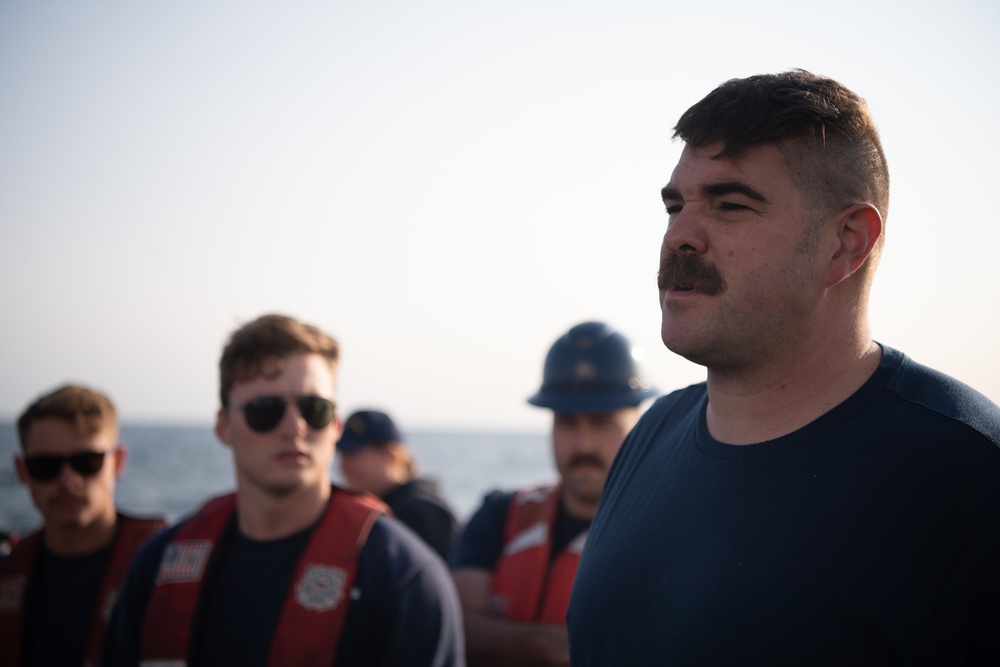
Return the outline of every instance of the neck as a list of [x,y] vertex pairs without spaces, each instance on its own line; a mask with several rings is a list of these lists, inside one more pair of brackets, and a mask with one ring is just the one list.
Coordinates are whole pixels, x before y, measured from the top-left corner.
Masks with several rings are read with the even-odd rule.
[[73,528],[49,524],[44,527],[44,538],[47,549],[56,555],[65,556],[80,556],[98,551],[110,545],[114,539],[117,522],[117,516],[112,506],[110,512],[85,527]]
[[877,368],[881,358],[881,349],[868,339],[863,343],[838,346],[823,345],[801,346],[784,357],[784,363],[770,364],[765,368],[735,373],[709,369],[708,384],[709,403],[706,417],[710,434],[720,442],[736,445],[752,444],[774,439],[793,432],[813,421],[844,401],[861,387]]
[[326,483],[281,495],[266,493],[253,486],[244,486],[237,489],[237,509],[238,527],[245,536],[258,541],[268,541],[282,538],[303,530],[316,522],[324,512],[331,496],[331,485]]
[[561,497],[563,508],[568,515],[574,518],[591,520],[595,517],[598,505],[598,502],[588,502],[583,499],[568,493],[564,488]]

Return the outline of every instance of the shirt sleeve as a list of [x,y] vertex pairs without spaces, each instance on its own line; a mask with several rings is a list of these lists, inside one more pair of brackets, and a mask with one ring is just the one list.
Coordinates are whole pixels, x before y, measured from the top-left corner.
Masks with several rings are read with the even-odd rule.
[[342,634],[336,662],[338,667],[350,665],[426,665],[436,667],[459,667],[464,665],[464,639],[459,600],[452,581],[443,561],[418,537],[395,519],[381,516],[376,522],[362,551],[346,623]]
[[451,555],[450,563],[451,569],[466,568],[476,568],[490,571],[494,570],[504,545],[504,532],[507,514],[514,492],[492,491],[484,497],[483,503],[470,519],[458,539]]

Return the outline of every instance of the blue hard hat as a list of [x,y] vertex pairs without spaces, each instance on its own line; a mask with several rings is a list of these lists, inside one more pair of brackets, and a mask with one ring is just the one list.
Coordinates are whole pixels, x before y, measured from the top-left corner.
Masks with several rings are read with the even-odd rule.
[[590,413],[603,412],[638,405],[643,401],[658,394],[647,377],[641,374],[635,359],[637,352],[625,336],[602,322],[585,322],[575,326],[554,342],[546,357],[541,388],[527,400],[531,404],[565,413]]
[[359,410],[351,415],[345,422],[343,432],[336,445],[337,450],[346,453],[350,453],[370,444],[402,441],[402,436],[393,421],[387,414],[374,410]]

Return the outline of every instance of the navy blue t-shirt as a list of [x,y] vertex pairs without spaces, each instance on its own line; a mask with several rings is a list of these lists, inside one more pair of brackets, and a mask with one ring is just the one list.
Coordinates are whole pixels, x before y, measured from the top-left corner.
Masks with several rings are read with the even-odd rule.
[[721,665],[1000,664],[1000,409],[968,387],[884,347],[881,366],[863,387],[839,406],[792,434],[759,444],[732,447],[712,439],[706,425],[707,388],[703,383],[665,396],[650,408],[627,438],[613,466],[577,574],[568,615],[571,655],[574,666],[621,664]]
[[111,546],[83,556],[60,556],[52,553],[42,544],[39,549],[31,582],[26,613],[26,633],[23,648],[23,665],[79,665],[83,663],[94,613],[102,613],[96,608],[100,587],[112,550]]
[[[441,560],[411,531],[394,519],[381,516],[375,523],[362,550],[335,663],[337,667],[369,665],[464,665],[461,612],[454,586]],[[193,665],[266,665],[272,636],[298,560],[308,541],[312,528],[281,539],[267,542],[252,541],[235,530],[205,587],[192,638]],[[138,665],[142,620],[163,551],[180,526],[176,526],[153,538],[138,554],[129,573],[105,643],[104,665]]]

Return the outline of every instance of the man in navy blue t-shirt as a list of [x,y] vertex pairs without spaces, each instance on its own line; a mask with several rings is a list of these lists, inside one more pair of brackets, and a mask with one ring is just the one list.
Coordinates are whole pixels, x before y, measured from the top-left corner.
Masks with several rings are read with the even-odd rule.
[[162,519],[132,517],[118,511],[115,504],[116,481],[125,471],[127,456],[126,444],[120,442],[117,409],[105,394],[75,383],[60,387],[34,400],[18,418],[17,429],[21,452],[15,459],[15,468],[43,519],[43,527],[21,539],[7,557],[0,556],[0,665],[92,665],[99,658],[107,622],[130,560],[142,541],[166,524]]
[[220,363],[220,400],[215,430],[220,441],[232,450],[237,492],[211,500],[191,516],[146,545],[137,555],[109,630],[104,665],[166,664],[245,665],[420,665],[451,666],[464,664],[461,614],[455,590],[443,563],[415,534],[390,517],[380,500],[330,486],[330,470],[340,426],[334,403],[339,345],[323,331],[285,316],[265,315],[236,330],[226,345]]
[[613,466],[582,558],[568,614],[573,665],[743,665],[1000,665],[1000,409],[974,390],[872,341],[867,312],[870,288],[882,249],[889,194],[888,169],[877,132],[864,100],[834,80],[798,70],[726,82],[685,113],[674,130],[686,145],[662,194],[668,217],[658,276],[664,345],[707,369],[707,382],[669,394],[649,409],[626,440]]
[[560,480],[555,484],[509,492],[489,492],[462,532],[451,557],[452,572],[463,607],[469,663],[496,666],[568,665],[569,649],[565,618],[576,571],[612,460],[640,414],[640,405],[658,392],[636,364],[637,352],[625,336],[606,324],[594,321],[577,324],[554,342],[545,358],[542,387],[528,399],[531,404],[552,410],[552,452]]

